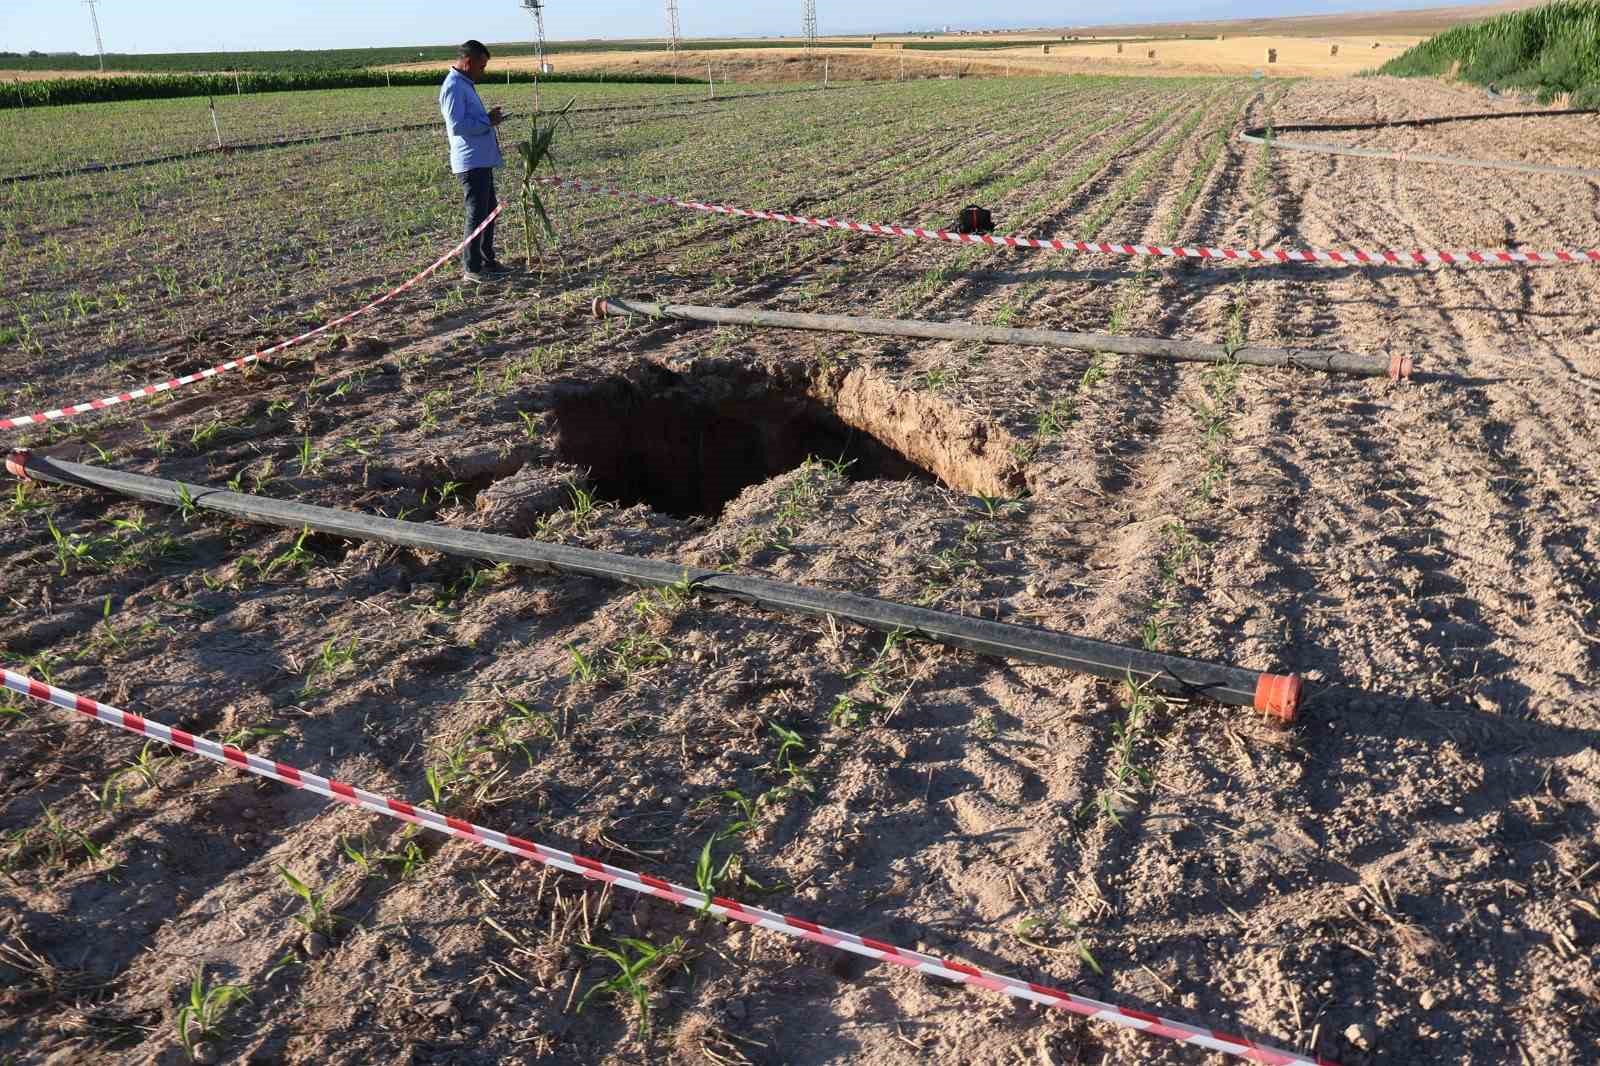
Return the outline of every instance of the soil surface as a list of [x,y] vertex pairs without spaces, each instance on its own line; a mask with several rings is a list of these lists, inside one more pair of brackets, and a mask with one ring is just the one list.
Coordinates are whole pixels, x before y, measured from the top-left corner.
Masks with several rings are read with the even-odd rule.
[[[725,242],[739,224],[599,204],[549,270],[462,295],[442,278],[297,359],[30,441],[38,451],[244,491],[744,572],[1306,676],[1308,705],[1288,730],[1244,711],[753,607],[166,511],[80,490],[30,485],[5,496],[0,599],[6,661],[120,707],[502,830],[688,884],[703,854],[720,893],[881,939],[1352,1063],[1590,1064],[1600,1058],[1600,531],[1600,334],[1595,267],[1356,269],[1317,265],[1203,266],[997,251],[958,261],[953,248],[766,228],[786,267],[749,278]],[[109,729],[13,703],[0,731],[0,1056],[17,1063],[186,1062],[181,1032],[201,1059],[257,1063],[1200,1063],[1219,1057],[670,908],[140,744]],[[1600,247],[1600,182],[1264,151],[1215,134],[1250,124],[1489,111],[1481,94],[1435,84],[1366,79],[1273,86],[1205,84],[1151,128],[1073,121],[1085,144],[995,205],[1003,230],[1203,244],[1363,247]],[[593,320],[587,300],[600,287],[666,299],[1412,354],[1412,384],[1025,349]],[[855,164],[759,203],[817,212],[951,144],[1006,149],[980,109],[950,107],[948,121]],[[1576,133],[1563,118],[1345,134],[1351,144],[1566,162]],[[49,399],[82,399],[108,379],[92,338],[46,355],[6,349],[4,382],[49,381]],[[245,316],[132,357],[131,375],[195,368],[252,334]],[[1070,193],[1026,205],[1123,137]],[[649,943],[636,995],[612,977]],[[1140,120],[1158,114],[1139,89],[1118,95]],[[685,193],[717,196],[717,173],[702,168]],[[764,129],[758,102],[718,119]],[[182,1016],[196,974],[213,999]],[[931,182],[919,218],[946,211]]]

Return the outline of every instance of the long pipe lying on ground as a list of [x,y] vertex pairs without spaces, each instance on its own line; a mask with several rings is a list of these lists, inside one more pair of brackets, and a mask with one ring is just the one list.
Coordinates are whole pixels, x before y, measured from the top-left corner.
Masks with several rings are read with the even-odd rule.
[[1303,689],[1298,675],[1278,675],[1221,665],[1063,634],[1036,627],[990,621],[837,591],[816,589],[677,564],[422,523],[399,521],[336,509],[276,500],[15,452],[6,459],[6,467],[17,477],[107,490],[161,505],[198,507],[254,522],[433,551],[445,554],[607,579],[644,587],[664,587],[688,580],[698,593],[742,601],[780,611],[844,619],[879,631],[906,632],[983,655],[1065,668],[1112,681],[1130,680],[1167,694],[1254,708],[1284,722],[1294,721]]
[[1283,140],[1284,133],[1372,131],[1403,127],[1416,128],[1456,122],[1514,118],[1523,119],[1596,114],[1596,109],[1566,109],[1560,110],[1495,112],[1424,117],[1355,123],[1292,124],[1247,128],[1239,134],[1241,141],[1275,148],[1331,155],[1380,159],[1448,166],[1500,170],[1534,174],[1560,175],[1591,179],[1600,178],[1600,169],[1521,162],[1517,161],[1431,154],[1407,151],[1393,151],[1333,143]]
[[1267,367],[1282,367],[1403,380],[1410,378],[1412,363],[1410,356],[1369,356],[1332,350],[1271,348],[1250,346],[1230,350],[1227,346],[1201,342],[910,320],[902,320],[656,303],[603,296],[592,303],[595,316],[638,316],[726,325],[737,325],[1064,348],[1082,351],[1098,351],[1176,361],[1242,364]]

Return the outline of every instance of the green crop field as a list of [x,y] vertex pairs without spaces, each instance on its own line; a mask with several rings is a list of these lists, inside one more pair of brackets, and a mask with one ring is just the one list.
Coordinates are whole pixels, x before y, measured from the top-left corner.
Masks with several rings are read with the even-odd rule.
[[[17,109],[5,119],[18,136],[0,142],[0,176],[122,162],[213,147],[219,128],[225,146],[399,125],[438,123],[438,75],[422,85],[254,95],[246,94]],[[705,86],[589,82],[543,85],[540,98],[546,107],[576,99],[579,109],[693,105],[708,100]],[[531,113],[535,97],[529,83],[507,84],[490,80],[481,87],[484,99],[513,113]],[[718,98],[794,89],[789,87],[729,83],[717,87]],[[214,127],[210,114],[214,104],[218,120]]]
[[[182,329],[198,310],[235,322],[244,312],[263,329],[290,329],[295,316],[264,311],[259,305],[270,294],[327,292],[354,278],[382,275],[447,239],[457,197],[441,166],[442,135],[432,127],[222,160],[197,159],[106,178],[75,179],[73,196],[63,199],[52,183],[4,187],[7,249],[16,294],[0,317],[0,331],[26,349],[78,321],[106,331],[100,343],[120,345]],[[893,120],[905,132],[887,139],[875,121],[851,122],[841,136],[816,123],[810,93],[734,105],[706,128],[694,109],[704,98],[665,86],[589,86],[551,98],[577,97],[580,106],[681,102],[658,118],[647,109],[578,116],[578,132],[557,154],[572,173],[603,172],[647,188],[705,192],[748,202],[785,204],[796,186],[828,197],[835,211],[892,217],[915,211],[929,181],[948,205],[972,197],[1000,198],[1014,218],[1036,215],[1068,191],[1049,182],[1050,158],[1065,156],[1059,125],[1110,106],[1111,81],[1018,79],[975,90],[954,83],[841,89],[833,100],[871,100],[874,114],[896,114],[893,100],[933,101]],[[25,133],[0,157],[7,172],[122,160],[207,145],[213,134],[204,101],[176,100],[44,109],[13,113]],[[837,239],[766,231],[660,209],[626,209],[602,199],[567,201],[562,216],[591,240],[614,244],[603,261],[660,252],[683,240],[674,258],[690,267],[720,262],[729,280],[758,278],[803,246]],[[229,140],[270,138],[284,131],[322,131],[436,119],[436,93],[420,89],[337,91],[218,99],[218,115]],[[1014,101],[1029,100],[1029,117],[1004,135],[988,135],[953,164],[916,146],[885,153],[878,144],[931,139],[940,97],[977,99],[984,107],[1011,108]],[[1125,109],[1163,100],[1138,135],[1211,99],[1183,80],[1139,81]],[[192,248],[144,271],[113,268],[130,240],[145,247]],[[527,87],[483,87],[487,101],[515,108],[532,102]],[[880,269],[906,250],[886,243],[859,250]],[[58,234],[91,203],[94,225],[65,240]],[[804,169],[769,170],[774,153],[786,152]],[[714,186],[703,184],[706,158],[718,159]],[[858,194],[848,192],[872,170],[883,171]],[[787,133],[756,136],[763,122]]]
[[1380,73],[1402,76],[1436,76],[1453,73],[1474,83],[1532,90],[1546,101],[1559,94],[1570,94],[1574,106],[1600,108],[1600,0],[1560,0],[1554,3],[1451,29],[1415,47],[1382,66]]

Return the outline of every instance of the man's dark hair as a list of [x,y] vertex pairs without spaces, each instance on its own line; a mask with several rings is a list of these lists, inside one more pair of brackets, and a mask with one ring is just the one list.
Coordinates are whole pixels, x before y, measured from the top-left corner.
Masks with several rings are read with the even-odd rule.
[[458,48],[458,59],[475,58],[488,59],[492,57],[488,48],[481,42],[474,39],[462,43]]

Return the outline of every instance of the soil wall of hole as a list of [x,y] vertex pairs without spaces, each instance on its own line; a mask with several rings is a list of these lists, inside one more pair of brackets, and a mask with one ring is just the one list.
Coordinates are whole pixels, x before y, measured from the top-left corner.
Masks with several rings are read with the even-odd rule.
[[810,458],[841,463],[852,480],[933,479],[958,492],[1011,496],[1023,487],[1022,471],[1014,455],[1015,439],[927,393],[900,389],[872,372],[857,370],[830,377],[813,375],[810,365],[755,366],[733,360],[701,359],[674,369],[645,361],[599,382],[563,382],[552,395],[558,461],[588,470],[597,495],[624,505],[643,503],[671,516],[715,516],[744,489],[796,468]]
[[989,496],[1013,496],[1025,489],[1024,469],[1016,456],[1020,442],[1005,430],[958,409],[931,392],[903,389],[875,372],[857,369],[815,383],[811,393],[845,423],[866,432],[933,474],[947,486],[958,491]]

